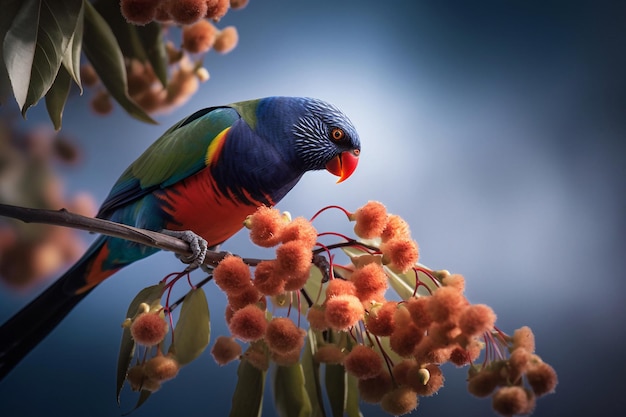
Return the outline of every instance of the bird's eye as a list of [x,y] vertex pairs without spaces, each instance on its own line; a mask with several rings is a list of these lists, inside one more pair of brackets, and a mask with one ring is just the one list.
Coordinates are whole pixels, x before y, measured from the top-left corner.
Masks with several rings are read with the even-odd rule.
[[345,136],[345,132],[340,128],[339,128],[336,127],[331,130],[331,137],[334,141],[338,141],[342,140]]

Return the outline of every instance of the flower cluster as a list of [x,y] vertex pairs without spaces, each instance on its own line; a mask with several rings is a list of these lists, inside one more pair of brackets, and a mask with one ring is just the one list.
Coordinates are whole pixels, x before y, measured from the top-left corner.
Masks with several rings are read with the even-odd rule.
[[[292,219],[286,214],[280,214],[277,210],[262,206],[255,214],[247,219],[245,225],[250,228],[252,241],[259,246],[268,247],[276,246],[276,259],[260,261],[256,266],[252,275],[250,268],[241,258],[231,255],[225,257],[213,271],[213,278],[218,287],[224,291],[228,300],[226,315],[228,326],[233,337],[243,342],[251,342],[250,348],[246,351],[245,356],[260,369],[266,370],[269,366],[270,360],[282,365],[298,363],[306,332],[288,317],[272,317],[267,310],[268,298],[276,303],[280,303],[279,298],[284,300],[301,290],[309,278],[314,248],[318,234],[309,221],[303,218]],[[217,362],[222,364],[226,362],[216,357]],[[236,359],[231,354],[230,359]]]
[[[122,326],[129,329],[133,340],[139,345],[146,349],[146,354],[141,361],[128,369],[126,377],[133,391],[145,390],[151,392],[157,391],[163,382],[173,379],[178,373],[180,366],[175,356],[171,353],[164,355],[160,346],[163,342],[169,330],[169,326],[165,318],[164,310],[158,300],[150,305],[141,302],[135,317],[126,319]],[[147,354],[152,348],[156,348],[156,354],[148,359]]]
[[[264,248],[275,248],[275,258],[268,260],[252,260],[229,254],[221,259],[205,282],[213,281],[226,295],[228,302],[225,313],[230,335],[218,337],[211,351],[216,362],[223,366],[237,360],[263,373],[272,367],[288,367],[287,375],[298,375],[306,365],[310,371],[326,365],[326,372],[341,372],[352,380],[352,396],[369,403],[375,403],[391,415],[404,415],[416,409],[421,399],[437,393],[445,384],[441,364],[451,363],[459,367],[469,366],[468,391],[478,397],[491,396],[493,409],[504,417],[532,413],[537,398],[553,391],[558,381],[555,371],[535,353],[534,337],[529,327],[522,327],[509,336],[496,327],[496,314],[488,305],[471,303],[465,296],[465,277],[442,270],[432,270],[418,263],[419,251],[406,222],[397,215],[389,214],[381,203],[371,201],[352,213],[335,205],[322,209],[311,220],[296,218],[270,207],[261,207],[244,221],[253,243]],[[355,239],[335,232],[319,233],[311,224],[317,216],[329,209],[340,209],[354,225]],[[143,311],[130,325],[134,340],[145,345],[160,343],[158,335],[168,330],[147,311]],[[155,378],[131,369],[127,375],[132,386],[150,390]],[[319,379],[305,374],[304,386],[319,384]],[[343,265],[337,261],[343,254],[349,261]]]
[[[226,317],[232,337],[225,337],[216,343],[212,354],[220,365],[241,357],[260,370],[267,370],[271,363],[286,366],[298,363],[307,335],[298,318],[289,317],[291,310],[305,311],[310,330],[309,337],[315,336],[314,360],[321,364],[340,365],[357,380],[358,394],[363,401],[380,404],[381,408],[393,415],[407,414],[418,406],[419,398],[434,395],[443,385],[445,379],[440,366],[447,362],[460,366],[470,365],[469,391],[482,397],[493,394],[493,410],[505,416],[531,413],[536,397],[552,391],[556,383],[556,373],[535,354],[530,328],[522,328],[509,337],[495,327],[496,315],[488,305],[470,303],[464,295],[465,281],[463,275],[431,270],[417,263],[419,251],[406,222],[397,215],[389,214],[381,203],[370,202],[352,213],[344,211],[350,221],[354,221],[354,232],[360,240],[333,233],[319,234],[305,218],[293,219],[273,208],[262,207],[245,221],[252,242],[263,247],[276,247],[276,258],[249,265],[240,257],[229,255],[214,269],[213,279],[228,297]],[[325,273],[313,274],[312,257],[327,253],[330,265]],[[336,265],[331,250],[342,248],[351,261],[348,265]],[[325,245],[317,240],[328,235],[343,239],[339,244]],[[390,286],[396,289],[410,288],[409,292],[399,291],[400,299],[388,298]],[[288,305],[287,317],[276,316],[276,308]],[[244,354],[236,340],[250,345]],[[531,389],[522,386],[522,375]],[[303,307],[301,295],[308,301]]]
[[[147,113],[154,114],[169,111],[185,103],[199,88],[200,83],[209,80],[209,73],[202,63],[202,55],[212,49],[219,53],[225,54],[233,50],[238,42],[238,31],[233,25],[219,29],[211,22],[217,22],[231,9],[241,9],[247,5],[247,1],[227,0],[121,0],[120,5],[122,14],[128,23],[141,26],[153,22],[160,22],[165,39],[171,39],[174,33],[168,29],[174,25],[182,26],[180,48],[176,47],[173,40],[167,40],[164,44],[168,59],[169,73],[166,86],[157,76],[150,62],[132,57],[125,57],[126,65],[128,95]],[[91,108],[98,114],[109,114],[113,109],[112,97],[100,82],[98,75],[90,64],[86,63],[81,66],[81,79],[85,86],[96,88],[91,101]]]

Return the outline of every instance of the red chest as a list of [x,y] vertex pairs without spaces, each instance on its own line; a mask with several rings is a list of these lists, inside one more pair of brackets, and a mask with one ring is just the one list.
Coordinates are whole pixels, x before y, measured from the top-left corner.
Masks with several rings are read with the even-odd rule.
[[234,197],[223,195],[217,187],[209,169],[207,168],[165,190],[159,198],[164,202],[163,208],[165,212],[172,216],[172,220],[165,227],[171,230],[190,230],[203,237],[208,242],[209,246],[219,244],[230,237],[242,228],[243,222],[248,215],[253,214],[260,203],[251,205],[237,201]]

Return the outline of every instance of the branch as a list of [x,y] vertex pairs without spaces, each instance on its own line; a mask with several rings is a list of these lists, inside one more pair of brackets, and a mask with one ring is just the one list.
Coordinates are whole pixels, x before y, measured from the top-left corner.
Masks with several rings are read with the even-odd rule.
[[[56,210],[39,209],[0,204],[0,216],[8,217],[20,220],[26,223],[40,223],[67,227],[124,239],[141,244],[172,252],[184,256],[191,256],[192,252],[187,242],[180,239],[157,232],[138,228],[102,219],[88,217],[67,211],[66,209]],[[227,253],[225,252],[208,251],[204,263],[215,266],[222,260]]]

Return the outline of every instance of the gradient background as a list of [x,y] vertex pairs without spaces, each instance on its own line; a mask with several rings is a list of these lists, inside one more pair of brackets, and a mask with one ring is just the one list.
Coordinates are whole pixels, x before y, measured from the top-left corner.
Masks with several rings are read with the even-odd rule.
[[[85,147],[84,167],[65,172],[70,191],[89,190],[100,203],[119,174],[169,125],[198,108],[268,95],[315,96],[335,103],[350,116],[362,136],[363,150],[359,169],[349,181],[338,186],[326,172],[308,175],[279,206],[297,215],[309,216],[322,206],[336,203],[352,210],[369,200],[379,200],[410,223],[425,265],[465,274],[470,301],[490,304],[498,313],[498,326],[509,332],[525,324],[534,328],[539,354],[559,372],[558,392],[539,401],[535,416],[580,415],[615,415],[626,408],[623,350],[626,346],[624,294],[625,190],[624,147],[626,96],[626,3],[617,1],[435,1],[427,2],[321,1],[252,0],[246,9],[228,14],[223,23],[238,26],[241,44],[228,56],[209,54],[205,60],[212,77],[186,106],[162,118],[156,127],[134,122],[119,110],[105,119],[90,114],[85,100],[75,99],[65,113],[64,129]],[[133,407],[135,398],[125,394],[121,409],[115,403],[115,370],[121,320],[135,292],[181,266],[171,254],[160,254],[125,269],[87,298],[54,333],[0,384],[0,414],[4,416],[117,416]],[[135,412],[134,416],[227,416],[235,381],[236,363],[219,369],[207,352]],[[473,398],[465,390],[465,371],[446,366],[447,385],[435,397],[423,399],[415,415],[491,416],[490,401]],[[36,294],[15,295],[2,288],[0,295],[0,320],[4,320]],[[224,298],[213,286],[208,291],[213,318],[213,338],[225,332],[222,317]],[[245,234],[239,234],[224,247],[236,253],[255,253]],[[326,216],[317,224],[320,230],[341,229],[340,217]],[[42,103],[29,113],[29,124],[46,119]],[[376,407],[364,406],[365,416],[385,415]],[[264,417],[274,415],[270,400],[266,397]]]

